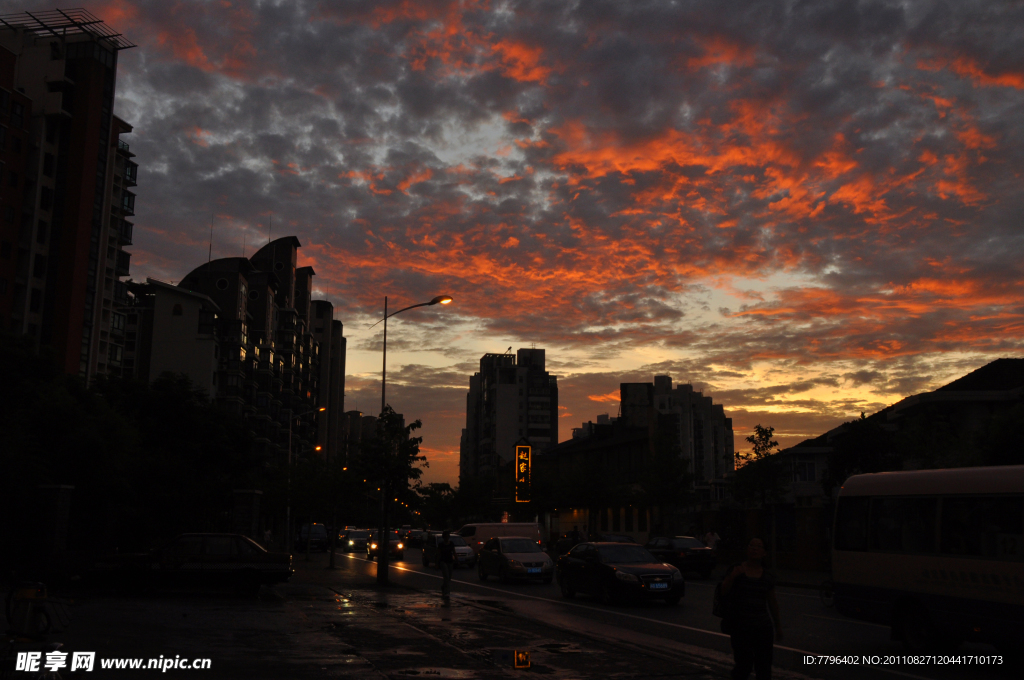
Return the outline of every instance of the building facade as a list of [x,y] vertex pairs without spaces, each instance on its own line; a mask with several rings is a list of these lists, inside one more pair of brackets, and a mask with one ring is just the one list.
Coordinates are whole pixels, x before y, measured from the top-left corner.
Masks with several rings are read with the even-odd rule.
[[655,376],[653,383],[621,383],[620,388],[620,400],[621,418],[627,426],[651,428],[657,419],[668,420],[672,436],[682,457],[688,461],[689,472],[693,480],[693,490],[701,501],[722,501],[727,493],[727,476],[735,470],[732,419],[725,416],[724,407],[688,384],[673,386],[671,376]]
[[132,241],[137,166],[126,142],[119,138],[133,128],[113,115],[118,53],[134,45],[83,9],[0,15],[0,159],[3,165],[0,180],[0,325],[51,349],[62,371],[84,377],[120,373],[126,317],[120,308],[127,291],[121,279],[129,274],[130,254],[124,250]]
[[245,416],[257,443],[269,458],[283,453],[319,455],[338,461],[345,447],[343,431],[345,340],[341,321],[333,320],[333,305],[327,301],[311,300],[313,268],[295,266],[299,241],[294,237],[283,237],[266,245],[250,258],[238,257],[213,260],[192,270],[175,286],[150,279],[144,284],[128,284],[124,374],[151,382],[164,372],[183,373],[220,405]]
[[545,349],[519,349],[516,354],[486,354],[481,359],[479,372],[471,377],[467,403],[467,424],[460,441],[460,480],[472,478],[497,478],[502,482],[494,489],[498,495],[507,494],[506,484],[511,485],[511,468],[517,443],[528,443],[537,453],[558,444],[558,401],[557,378],[545,370]]

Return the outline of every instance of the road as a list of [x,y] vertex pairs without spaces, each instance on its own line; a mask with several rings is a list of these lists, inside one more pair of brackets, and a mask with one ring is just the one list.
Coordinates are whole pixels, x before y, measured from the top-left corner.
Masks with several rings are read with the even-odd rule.
[[[545,621],[569,630],[654,648],[663,647],[701,649],[730,654],[729,639],[719,631],[720,620],[711,614],[714,580],[687,579],[685,600],[673,607],[659,601],[609,606],[583,595],[571,600],[563,599],[556,583],[501,583],[493,578],[481,583],[474,568],[454,571],[452,588],[453,596],[512,612],[521,617]],[[776,645],[776,663],[783,668],[818,677],[833,678],[877,677],[973,680],[1010,675],[988,666],[956,664],[931,664],[863,665],[864,657],[905,656],[901,643],[891,641],[889,627],[845,618],[822,604],[814,590],[780,587],[777,591],[785,634],[784,641]],[[392,561],[390,578],[395,584],[422,590],[439,590],[440,575],[437,569],[422,567],[420,550],[406,549],[403,561]],[[376,564],[362,555],[338,553],[336,559],[339,570],[331,576],[342,587],[347,573],[369,575],[376,574]],[[821,655],[860,660],[859,666],[806,664],[803,657]],[[965,644],[955,652],[959,655],[996,655],[995,649],[987,645]]]

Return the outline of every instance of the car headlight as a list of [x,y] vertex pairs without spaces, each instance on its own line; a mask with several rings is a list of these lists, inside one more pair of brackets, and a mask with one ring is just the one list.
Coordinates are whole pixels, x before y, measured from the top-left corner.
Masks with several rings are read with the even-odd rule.
[[620,571],[616,571],[615,574],[617,579],[624,581],[631,582],[638,582],[639,578],[635,575],[628,573]]
[[508,562],[508,566],[511,568],[521,568],[522,564],[515,560],[509,558]]
[[371,545],[371,549],[375,549],[377,548],[377,544],[376,543],[372,543]]
[[350,545],[354,545],[354,541],[352,540],[351,540],[347,543]]
[[672,572],[672,579],[674,582],[679,581],[683,581],[683,574],[679,571],[677,570]]
[[403,549],[403,545],[402,543],[398,543],[396,548],[400,550]]

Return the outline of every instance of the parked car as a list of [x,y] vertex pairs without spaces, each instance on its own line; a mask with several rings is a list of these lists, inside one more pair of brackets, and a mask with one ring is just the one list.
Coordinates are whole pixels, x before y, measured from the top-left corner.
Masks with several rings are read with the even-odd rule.
[[295,548],[296,552],[303,552],[307,550],[307,540],[309,543],[308,550],[327,550],[329,543],[328,534],[326,526],[318,523],[302,525],[295,539]]
[[342,544],[342,549],[346,552],[362,552],[366,551],[368,540],[370,536],[370,530],[350,529],[343,535]]
[[572,598],[579,592],[594,596],[609,604],[626,599],[662,599],[671,605],[676,605],[685,594],[685,583],[683,575],[676,567],[663,563],[642,546],[623,543],[588,542],[576,545],[569,552],[558,559],[556,573],[563,597]]
[[[385,533],[388,538],[388,552],[389,556],[397,560],[404,560],[404,545],[401,540],[397,531],[392,530]],[[373,532],[368,540],[366,548],[368,558],[373,559],[378,556],[380,545],[382,542],[379,537],[379,532]]]
[[702,578],[709,578],[716,565],[717,561],[713,550],[694,537],[679,536],[675,537],[654,537],[645,547],[659,559],[673,565],[683,572],[692,571],[699,572]]
[[631,543],[635,545],[639,543],[633,538],[627,535],[602,533],[597,535],[594,539],[595,542]]
[[[455,567],[461,566],[472,567],[476,562],[477,557],[471,548],[460,536],[454,535],[450,535],[450,541],[455,547],[456,558]],[[423,548],[422,557],[422,562],[423,566],[439,566],[437,560],[437,553],[438,547],[443,541],[443,537],[441,533],[432,533],[427,538]]]
[[198,533],[180,535],[145,553],[115,555],[97,562],[93,575],[100,577],[101,582],[115,583],[113,578],[135,586],[148,587],[161,587],[211,585],[229,586],[244,591],[268,584],[286,581],[293,574],[291,553],[269,552],[247,537],[239,534]]
[[489,539],[477,556],[478,562],[478,574],[481,581],[486,581],[490,575],[498,576],[501,580],[506,581],[514,579],[541,580],[546,583],[551,583],[554,571],[554,563],[530,537],[502,537]]

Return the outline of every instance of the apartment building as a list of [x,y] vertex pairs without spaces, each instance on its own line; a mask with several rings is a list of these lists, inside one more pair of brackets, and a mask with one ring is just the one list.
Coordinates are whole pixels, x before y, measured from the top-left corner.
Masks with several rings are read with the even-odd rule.
[[558,399],[557,378],[545,371],[545,349],[518,349],[517,354],[485,354],[480,361],[480,370],[470,378],[470,388],[467,397],[467,424],[460,441],[460,479],[498,477],[502,481],[497,493],[502,493],[505,483],[511,484],[511,467],[517,443],[527,442],[535,452],[541,452],[558,443]]
[[120,374],[126,316],[120,308],[128,292],[121,279],[129,274],[130,254],[124,249],[132,240],[137,165],[122,135],[132,132],[132,126],[113,115],[118,52],[136,46],[87,11],[78,9],[0,15],[0,188],[0,323],[6,329],[32,337],[39,345],[51,348],[61,370],[90,380],[94,375]]
[[237,257],[212,260],[195,268],[176,286],[153,280],[128,286],[124,373],[150,382],[165,371],[184,373],[223,407],[246,416],[257,443],[269,457],[290,450],[295,454],[338,456],[345,446],[340,426],[343,415],[345,348],[341,322],[333,319],[333,307],[328,301],[311,301],[313,268],[295,266],[300,241],[290,236],[271,241],[251,258]]
[[671,376],[655,376],[653,383],[621,383],[620,388],[620,418],[628,427],[645,427],[651,430],[659,417],[663,425],[667,421],[681,456],[688,461],[689,471],[694,481],[694,490],[700,499],[706,501],[722,501],[727,493],[726,475],[734,470],[734,444],[731,418],[725,416],[724,407],[688,384],[673,386]]

